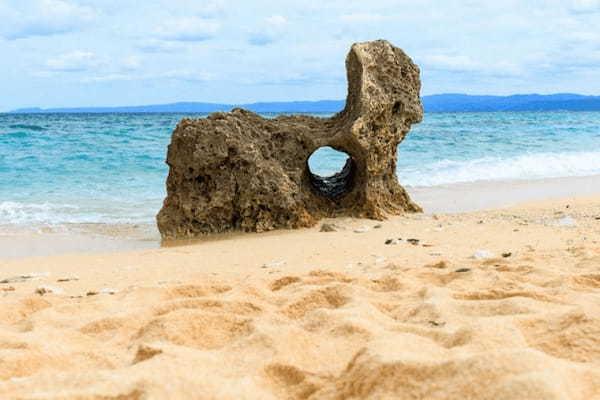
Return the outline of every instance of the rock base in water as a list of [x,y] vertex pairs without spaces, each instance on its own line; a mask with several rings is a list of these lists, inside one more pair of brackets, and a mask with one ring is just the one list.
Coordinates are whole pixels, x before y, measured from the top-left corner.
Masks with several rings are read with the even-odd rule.
[[[167,183],[167,197],[157,217],[158,227],[164,239],[188,238],[208,233],[236,231],[264,231],[281,228],[311,227],[322,217],[348,216],[384,219],[386,215],[421,211],[399,184],[396,174],[397,147],[413,124],[421,121],[423,113],[419,94],[420,88],[419,69],[404,52],[384,40],[353,44],[346,61],[349,91],[345,109],[331,118],[296,115],[267,119],[246,110],[235,109],[228,113],[215,113],[204,119],[184,119],[177,126],[168,149],[167,163],[170,167]],[[309,169],[308,160],[312,153],[325,145],[346,153],[349,157],[342,171],[331,177],[323,177],[313,174]]]

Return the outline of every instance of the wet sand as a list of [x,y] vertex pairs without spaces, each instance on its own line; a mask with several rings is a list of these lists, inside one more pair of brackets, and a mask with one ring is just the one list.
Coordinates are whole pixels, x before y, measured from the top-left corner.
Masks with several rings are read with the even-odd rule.
[[31,257],[51,256],[66,254],[93,254],[143,249],[160,248],[160,236],[154,225],[126,224],[70,224],[56,227],[36,227],[0,225],[0,262]]
[[[163,246],[177,245],[196,242],[162,243],[154,221],[145,224],[89,224],[71,224],[59,226],[28,228],[30,227],[0,225],[0,261],[45,256],[68,254],[93,254],[144,249],[157,249]],[[423,207],[425,214],[442,213],[460,213],[494,209],[511,206],[528,201],[555,199],[567,197],[600,195],[600,175],[587,177],[555,178],[539,180],[481,182],[430,187],[408,187],[407,190],[415,201]],[[201,241],[225,240],[238,234],[219,236],[212,236]]]
[[568,197],[600,195],[600,176],[586,176],[584,177],[551,178],[536,180],[481,182],[447,185],[431,187],[420,187],[407,189],[414,200],[423,207],[426,213],[450,213],[488,210],[516,205],[524,202],[557,199]]

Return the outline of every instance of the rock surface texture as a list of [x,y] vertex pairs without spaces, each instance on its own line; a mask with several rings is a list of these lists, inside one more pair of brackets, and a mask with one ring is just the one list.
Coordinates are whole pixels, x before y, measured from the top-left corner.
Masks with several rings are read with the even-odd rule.
[[[166,160],[170,170],[167,181],[167,197],[157,217],[158,227],[164,239],[188,238],[210,233],[237,231],[264,231],[281,228],[295,228],[313,226],[322,217],[351,216],[383,220],[387,215],[421,211],[399,184],[396,174],[397,145],[404,139],[412,124],[421,122],[423,114],[420,93],[419,69],[403,51],[385,40],[353,44],[347,57],[348,95],[345,109],[331,118],[294,115],[268,119],[242,109],[235,109],[228,113],[215,113],[204,119],[183,119],[174,131]],[[308,160],[312,153],[326,145],[349,155],[348,160],[342,171],[331,177],[323,177],[313,174],[309,169]]]

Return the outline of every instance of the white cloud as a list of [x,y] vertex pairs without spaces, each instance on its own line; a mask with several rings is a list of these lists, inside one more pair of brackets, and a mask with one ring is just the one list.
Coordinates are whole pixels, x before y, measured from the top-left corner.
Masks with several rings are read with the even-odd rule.
[[473,71],[479,69],[481,65],[468,56],[464,55],[427,55],[420,58],[429,68],[436,69],[456,71]]
[[16,2],[12,0],[8,0],[8,4],[0,9],[0,18],[2,22],[0,29],[0,36],[10,40],[41,36],[47,36],[80,30],[93,21],[97,14],[93,8],[80,6],[66,0],[36,0]]
[[200,71],[184,70],[169,70],[169,71],[139,74],[123,73],[112,73],[108,74],[91,76],[81,79],[81,82],[86,83],[97,83],[121,81],[157,80],[177,80],[191,82],[206,82],[214,80],[215,76],[214,74]]
[[[100,56],[93,52],[89,51],[72,51],[49,59],[43,64],[43,69],[33,72],[32,75],[36,77],[55,77],[60,75],[67,76],[71,73],[78,73],[75,76],[82,81],[101,81],[134,80],[138,77],[144,77],[145,72],[140,72],[144,66],[142,57],[136,54],[130,54],[120,58],[114,58],[112,59],[107,56]],[[87,73],[88,77],[80,78],[83,74],[80,73]],[[89,74],[95,74],[90,79]]]
[[271,25],[280,27],[285,25],[289,22],[287,20],[284,16],[278,15],[273,15],[266,18],[266,22]]
[[[417,62],[422,64],[422,70],[445,72],[462,72],[474,75],[517,76],[523,74],[524,66],[520,65],[514,61],[502,59],[496,59],[492,62],[486,61],[482,59],[476,60],[467,55],[427,55],[416,58]],[[541,61],[532,59],[532,62],[538,63]],[[526,59],[521,61],[525,63]]]
[[126,81],[130,81],[134,79],[134,75],[118,73],[113,74],[99,75],[95,76],[85,77],[81,79],[81,83],[101,83],[105,82]]
[[160,54],[165,53],[175,53],[180,51],[185,48],[185,45],[179,42],[165,40],[155,39],[148,39],[140,42],[135,45],[141,51],[145,53],[156,53]]
[[248,44],[256,46],[263,46],[271,44],[282,38],[284,34],[288,21],[286,17],[279,15],[272,15],[264,19],[264,22],[257,28],[249,32],[248,39]]
[[[163,99],[196,98],[200,100],[229,102],[343,97],[346,91],[344,58],[352,43],[383,38],[404,49],[422,68],[423,94],[457,91],[476,93],[574,91],[600,94],[599,52],[600,48],[600,0],[540,0],[535,2],[519,0],[488,1],[478,0],[370,0],[289,0],[277,2],[270,0],[237,1],[227,0],[153,0],[142,4],[131,0],[0,0],[0,46],[3,59],[12,61],[0,63],[0,87],[15,94],[0,100],[0,107],[14,108],[21,103],[90,101],[80,79],[115,82],[98,92],[93,101],[105,103],[135,99],[139,104]],[[185,82],[209,78],[211,90],[197,91],[198,85]],[[65,97],[39,99],[40,89],[48,93],[65,90]],[[134,92],[126,82],[154,79],[149,85],[139,84]],[[74,51],[93,53],[97,58],[83,56],[63,57]],[[11,42],[1,38],[30,38]],[[32,79],[32,75],[49,77],[53,79]],[[56,35],[61,32],[78,32],[73,34]]]
[[46,66],[49,71],[66,72],[74,72],[92,70],[100,66],[102,62],[96,54],[92,52],[82,51],[74,51],[72,52],[63,54],[57,57],[49,59],[46,63]]
[[380,14],[368,13],[355,13],[351,14],[345,14],[340,16],[340,20],[344,22],[351,23],[366,23],[379,22],[389,17]]
[[185,13],[185,15],[191,15],[207,19],[212,19],[221,17],[226,14],[228,6],[227,2],[231,4],[230,0],[204,0],[200,1],[196,0],[154,0],[155,3],[158,3],[161,8],[166,9],[177,9]]
[[584,12],[582,13],[591,12],[600,12],[600,0],[572,0],[571,9],[576,12]]
[[565,37],[571,40],[583,42],[594,43],[598,43],[600,40],[600,32],[596,31],[573,31],[569,32],[566,32]]
[[263,46],[268,45],[274,42],[276,38],[274,34],[265,32],[251,32],[249,35],[248,39],[248,43],[255,46]]
[[142,58],[136,55],[130,55],[125,57],[122,61],[121,66],[122,64],[122,69],[131,71],[138,70],[141,66],[142,68]]
[[202,82],[214,80],[216,76],[212,73],[200,71],[186,70],[171,70],[163,73],[155,74],[150,77],[155,78],[163,78],[179,80],[190,81],[195,81]]
[[215,21],[199,17],[184,17],[182,18],[174,18],[165,22],[157,28],[157,32],[158,36],[166,40],[189,42],[200,41],[204,41],[213,38],[220,28],[220,24]]

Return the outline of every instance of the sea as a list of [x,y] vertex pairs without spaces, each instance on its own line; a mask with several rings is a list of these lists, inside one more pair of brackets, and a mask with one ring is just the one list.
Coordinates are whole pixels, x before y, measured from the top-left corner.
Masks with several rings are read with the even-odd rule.
[[[0,231],[7,226],[38,230],[48,228],[79,226],[83,224],[126,224],[154,226],[154,220],[165,196],[165,182],[168,172],[165,157],[171,134],[179,120],[185,117],[203,118],[208,114],[158,114],[0,114]],[[423,188],[468,183],[510,181],[600,175],[600,112],[482,112],[478,113],[427,113],[423,122],[414,126],[398,149],[397,175],[401,184],[409,188]],[[342,169],[347,155],[325,147],[312,155],[309,162],[312,171],[324,177]],[[328,117],[332,114],[311,114],[320,117]],[[264,114],[271,119],[278,114]]]

